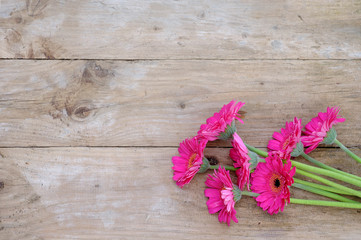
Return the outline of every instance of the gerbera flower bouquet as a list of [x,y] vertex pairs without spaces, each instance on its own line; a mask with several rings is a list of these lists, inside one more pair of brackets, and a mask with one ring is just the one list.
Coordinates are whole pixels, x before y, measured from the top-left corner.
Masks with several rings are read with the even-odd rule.
[[[361,203],[354,199],[361,198],[361,177],[345,172],[327,165],[307,155],[321,144],[337,144],[356,161],[361,162],[361,159],[344,146],[336,139],[337,135],[334,126],[346,120],[338,116],[339,108],[328,108],[326,113],[321,112],[306,125],[302,132],[302,120],[296,117],[292,122],[287,122],[280,132],[275,132],[268,144],[268,153],[245,143],[237,133],[236,122],[243,123],[239,112],[244,103],[232,101],[224,106],[211,117],[206,120],[206,124],[202,124],[196,136],[181,141],[178,151],[180,156],[173,156],[172,160],[174,173],[173,178],[177,185],[182,188],[189,183],[199,173],[204,173],[213,168],[214,173],[208,175],[205,185],[204,195],[209,199],[206,203],[210,214],[218,214],[219,221],[230,225],[231,220],[237,223],[235,204],[244,196],[249,196],[254,198],[258,206],[271,215],[282,212],[288,204],[300,204],[361,209]],[[204,150],[208,142],[216,140],[229,141],[232,145],[229,155],[233,162],[233,166],[221,165],[212,165],[204,155]],[[293,187],[297,188],[333,199],[332,201],[297,199],[289,197]],[[294,159],[298,157],[303,157],[313,165],[304,164]],[[308,180],[297,179],[295,174],[302,176]],[[232,180],[231,173],[235,175],[236,179],[235,184]],[[332,179],[337,179],[335,183]]]

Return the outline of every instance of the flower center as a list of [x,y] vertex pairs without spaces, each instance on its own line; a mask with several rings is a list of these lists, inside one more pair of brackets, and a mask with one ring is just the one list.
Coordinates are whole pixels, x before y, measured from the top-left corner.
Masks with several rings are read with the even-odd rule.
[[278,192],[282,191],[284,184],[284,180],[283,182],[282,176],[278,175],[280,174],[273,173],[270,179],[269,184],[272,191],[272,192],[276,193],[280,193]]
[[196,160],[197,154],[195,153],[193,153],[189,159],[188,162],[188,169],[192,167],[194,163],[195,158]]
[[280,185],[280,180],[278,178],[274,180],[274,185],[277,189]]

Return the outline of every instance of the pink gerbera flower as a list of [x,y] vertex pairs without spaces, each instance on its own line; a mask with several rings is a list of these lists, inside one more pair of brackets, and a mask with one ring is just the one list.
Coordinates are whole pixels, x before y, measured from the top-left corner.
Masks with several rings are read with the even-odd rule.
[[294,183],[293,177],[297,168],[291,168],[291,163],[289,160],[284,166],[279,155],[271,153],[266,159],[266,163],[260,162],[252,175],[252,184],[251,188],[253,192],[261,194],[255,198],[258,205],[265,211],[267,210],[270,215],[276,214],[280,211],[282,212],[286,204],[290,203],[290,194],[289,187]]
[[251,163],[248,161],[251,159],[248,154],[248,150],[242,140],[237,133],[234,133],[233,136],[232,145],[233,147],[230,151],[230,156],[233,161],[235,161],[233,165],[234,165],[235,168],[239,168],[236,171],[238,187],[243,190],[245,184],[247,184],[247,188],[249,191],[249,185],[250,167]]
[[207,141],[203,140],[199,141],[197,137],[186,139],[182,142],[180,144],[178,151],[181,156],[173,156],[172,161],[174,165],[172,168],[174,172],[173,180],[175,180],[177,185],[183,188],[184,185],[189,183],[193,178],[200,168],[203,162],[203,156],[204,156],[203,152],[206,145]]
[[234,120],[236,119],[242,123],[244,122],[239,118],[241,116],[238,113],[240,109],[245,103],[239,102],[237,104],[237,102],[233,100],[228,104],[223,106],[221,110],[218,112],[214,113],[214,115],[206,120],[206,124],[202,124],[199,131],[198,132],[198,136],[203,139],[205,139],[209,141],[213,141],[217,139],[221,133],[222,133],[226,130],[227,126],[231,125]]
[[332,126],[345,121],[345,119],[338,116],[339,110],[337,107],[331,107],[333,108],[328,107],[327,112],[323,113],[323,112],[318,113],[318,116],[312,119],[305,127],[305,131],[303,132],[304,136],[302,138],[302,142],[306,148],[305,153],[307,154],[315,149],[324,139],[327,135],[327,133],[332,127]]
[[239,188],[232,183],[229,172],[221,167],[217,170],[219,171],[215,170],[213,175],[208,175],[205,185],[210,188],[205,189],[205,196],[209,198],[207,202],[208,209],[210,214],[213,214],[219,212],[218,218],[220,222],[226,222],[229,226],[231,220],[238,223],[236,216],[236,212],[234,208],[235,202],[237,202],[241,197]]
[[275,151],[280,155],[281,159],[289,159],[292,152],[296,147],[297,143],[301,141],[301,130],[302,128],[301,123],[301,119],[298,119],[295,117],[293,122],[286,122],[285,128],[281,128],[281,132],[274,132],[273,137],[274,138],[269,141],[267,148],[271,151]]

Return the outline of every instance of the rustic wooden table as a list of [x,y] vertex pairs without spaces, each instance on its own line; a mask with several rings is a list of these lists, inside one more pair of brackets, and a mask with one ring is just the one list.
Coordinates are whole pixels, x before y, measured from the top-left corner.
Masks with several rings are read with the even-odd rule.
[[[228,1],[174,1],[154,0],[144,1],[114,0],[94,1],[0,0],[0,239],[247,239],[314,239],[318,238],[359,239],[361,232],[361,212],[357,210],[291,205],[281,214],[270,216],[257,207],[254,200],[246,197],[236,204],[238,223],[230,226],[218,223],[217,216],[208,214],[203,192],[206,175],[197,176],[190,185],[181,190],[172,182],[171,157],[177,153],[179,141],[196,134],[200,124],[231,99],[247,102],[243,109],[245,125],[238,125],[239,133],[247,143],[264,148],[273,133],[297,116],[307,123],[316,113],[334,105],[341,106],[341,114],[347,121],[337,127],[339,139],[361,155],[361,0],[268,1],[240,0]],[[361,176],[361,167],[337,148],[322,147],[310,154],[333,166]],[[222,162],[229,163],[229,143],[215,142],[206,151],[206,156],[215,156]],[[325,199],[309,193],[292,189],[292,196],[311,199]]]

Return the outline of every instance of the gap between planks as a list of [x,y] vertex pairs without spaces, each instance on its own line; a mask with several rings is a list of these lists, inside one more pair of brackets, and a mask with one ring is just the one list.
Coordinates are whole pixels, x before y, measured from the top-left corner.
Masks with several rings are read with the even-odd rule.
[[361,58],[331,58],[333,59],[323,58],[314,59],[308,58],[284,58],[280,59],[264,58],[260,59],[256,58],[233,58],[229,59],[225,58],[180,58],[138,58],[133,59],[121,58],[99,58],[101,59],[93,58],[56,58],[52,59],[44,58],[0,58],[0,60],[7,61],[7,60],[11,61],[15,60],[38,61],[130,61],[128,62],[136,61],[360,61]]
[[[0,146],[0,149],[12,149],[16,148],[27,149],[37,149],[58,148],[121,148],[119,149],[124,148],[124,149],[129,148],[177,148],[180,146],[140,146],[107,146],[89,145],[91,146],[85,145],[80,145],[78,146]],[[207,146],[207,148],[218,149],[229,149],[233,147],[231,146]],[[324,146],[316,148],[320,150],[334,149],[338,149],[342,150],[338,147],[328,146]],[[361,147],[357,145],[353,146],[345,146],[348,148],[357,148],[361,149]],[[262,146],[254,146],[254,147],[262,149],[266,149],[266,147]]]

